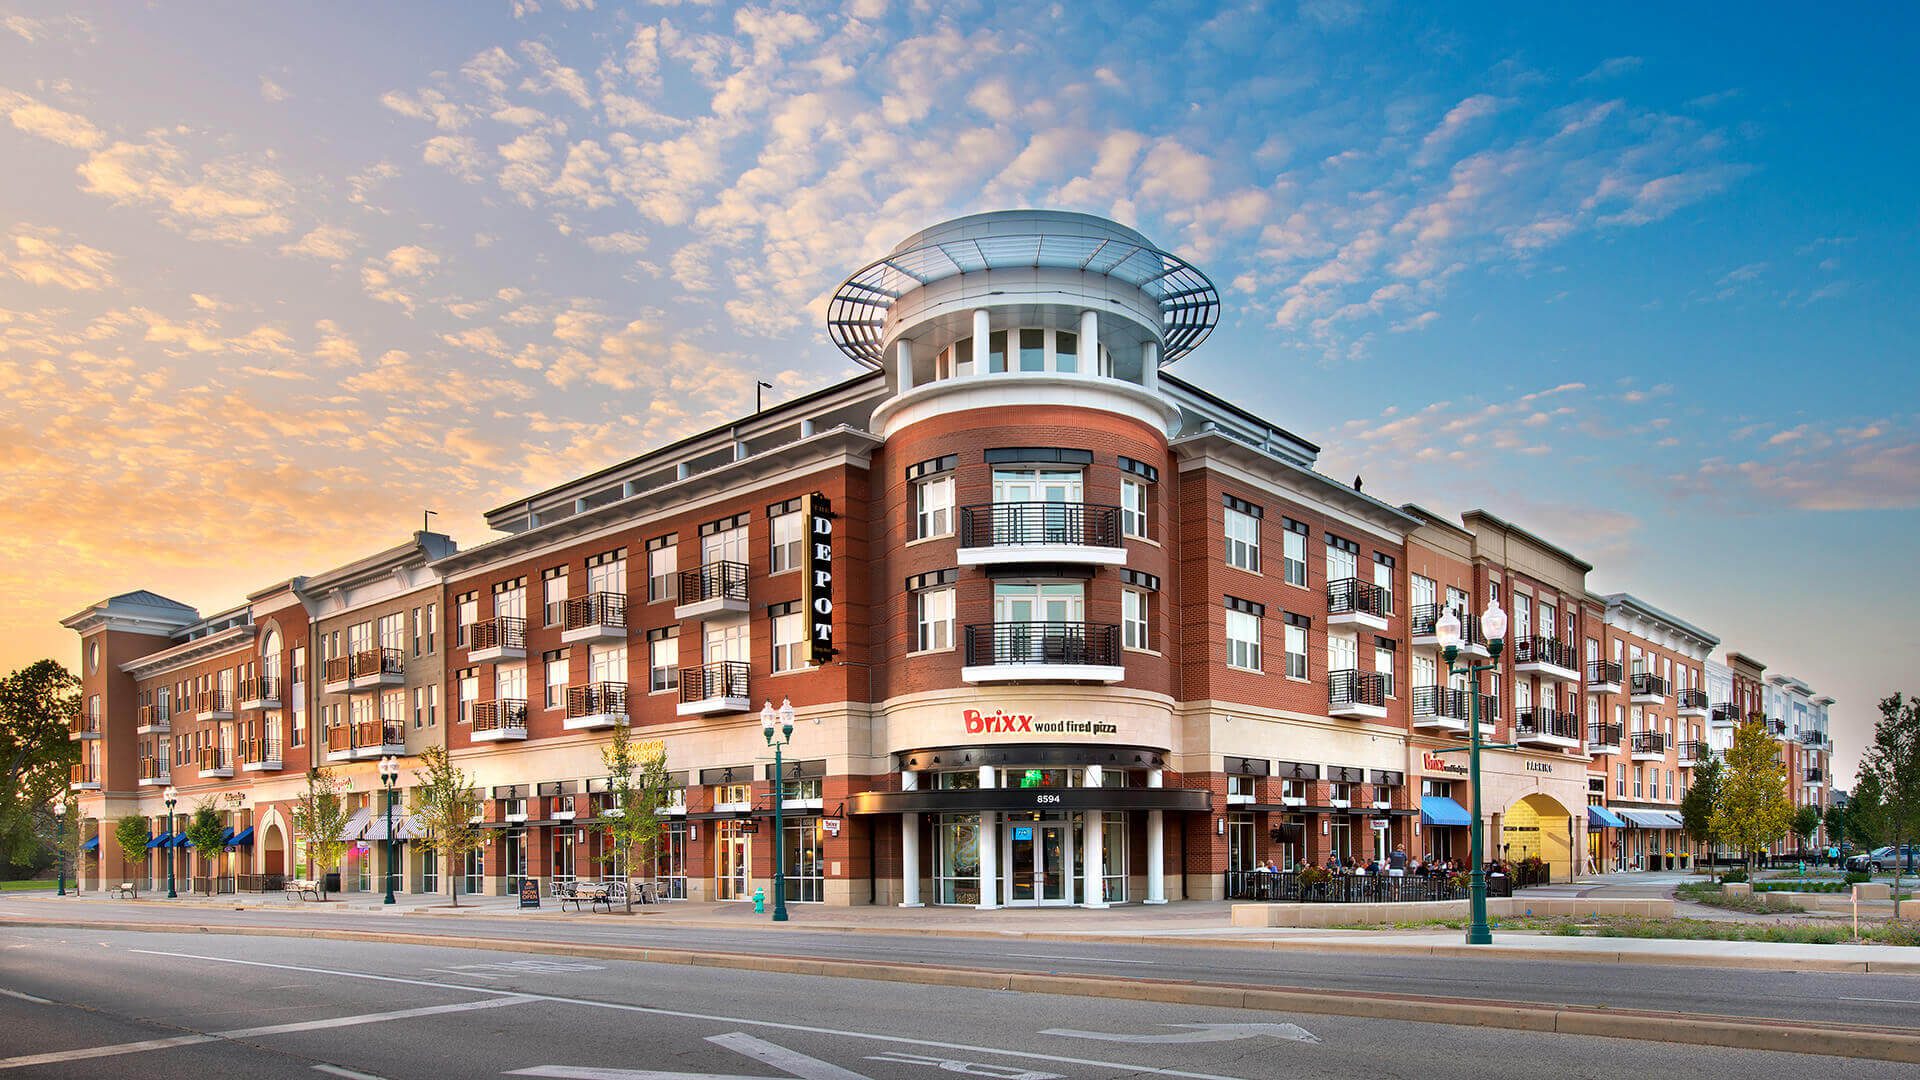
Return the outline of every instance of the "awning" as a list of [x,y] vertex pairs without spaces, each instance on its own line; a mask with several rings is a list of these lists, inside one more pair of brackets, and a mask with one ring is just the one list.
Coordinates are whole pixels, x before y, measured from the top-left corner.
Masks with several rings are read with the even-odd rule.
[[251,825],[233,835],[227,845],[232,848],[250,847],[254,830]]
[[369,810],[363,807],[355,810],[343,826],[338,839],[345,842],[351,842],[360,839],[368,824],[371,815]]
[[168,832],[155,837],[150,837],[146,844],[147,849],[151,849],[170,846],[175,834]]
[[1440,796],[1423,796],[1421,806],[1421,819],[1423,824],[1446,826],[1471,826],[1471,818],[1466,809],[1450,797]]
[[99,838],[96,836],[88,839],[81,846],[81,851],[90,851],[97,850],[99,846]]
[[1685,821],[1679,814],[1668,811],[1662,812],[1669,822],[1671,828],[1685,830]]
[[231,846],[234,840],[235,834],[233,827],[229,826],[224,828],[220,842],[222,846]]
[[[418,838],[420,834],[411,816],[396,814],[393,820],[395,840],[405,841]],[[384,813],[371,818],[362,839],[371,842],[385,842],[387,838],[387,822]]]
[[1591,804],[1588,808],[1589,827],[1626,828],[1628,823],[1605,807]]
[[191,842],[185,831],[175,834],[172,846],[176,848],[186,848],[191,847]]
[[1650,810],[1640,810],[1623,808],[1615,812],[1620,816],[1626,819],[1630,826],[1643,829],[1662,830],[1680,827],[1675,819],[1663,812]]

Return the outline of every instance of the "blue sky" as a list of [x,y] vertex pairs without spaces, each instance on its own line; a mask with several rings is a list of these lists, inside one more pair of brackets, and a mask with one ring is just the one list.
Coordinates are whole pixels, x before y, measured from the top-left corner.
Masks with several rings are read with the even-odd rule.
[[793,394],[850,372],[821,332],[823,299],[839,277],[923,225],[965,212],[1029,204],[1091,211],[1128,221],[1205,268],[1224,289],[1224,325],[1175,370],[1323,444],[1329,473],[1365,475],[1369,492],[1439,508],[1487,507],[1591,557],[1596,589],[1629,589],[1837,697],[1843,778],[1880,695],[1911,683],[1916,634],[1898,598],[1913,590],[1920,437],[1916,390],[1913,14],[1609,7],[1603,17],[1534,4],[1464,13],[1390,4],[1215,5],[630,5],[554,0],[352,9],[0,3],[0,462],[15,550],[0,571],[5,664],[72,648],[53,620],[102,593],[144,585],[210,608],[261,584],[387,544],[431,506],[462,540],[478,541],[482,508],[748,409],[756,375]]

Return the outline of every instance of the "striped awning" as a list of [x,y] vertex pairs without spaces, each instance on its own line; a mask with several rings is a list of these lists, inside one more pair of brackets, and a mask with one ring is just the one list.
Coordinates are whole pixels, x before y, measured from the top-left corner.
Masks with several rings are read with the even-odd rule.
[[1606,807],[1591,804],[1588,808],[1589,827],[1615,828],[1626,828],[1628,823]]

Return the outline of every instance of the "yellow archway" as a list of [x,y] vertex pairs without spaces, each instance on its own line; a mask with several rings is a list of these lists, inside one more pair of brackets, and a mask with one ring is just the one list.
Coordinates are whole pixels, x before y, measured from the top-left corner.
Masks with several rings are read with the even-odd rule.
[[1503,816],[1501,842],[1507,858],[1515,863],[1529,856],[1538,856],[1549,864],[1553,882],[1569,882],[1574,875],[1572,840],[1572,816],[1570,811],[1549,795],[1537,792],[1523,797],[1506,810]]

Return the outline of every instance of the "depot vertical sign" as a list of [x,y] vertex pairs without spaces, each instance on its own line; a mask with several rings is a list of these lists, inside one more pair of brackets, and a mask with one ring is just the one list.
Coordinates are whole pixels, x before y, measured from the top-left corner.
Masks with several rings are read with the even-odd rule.
[[834,568],[833,557],[834,518],[828,498],[817,492],[801,497],[801,511],[806,530],[807,545],[806,572],[802,598],[808,621],[811,663],[824,664],[834,656],[833,627]]

